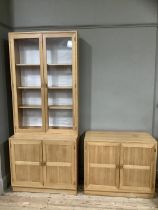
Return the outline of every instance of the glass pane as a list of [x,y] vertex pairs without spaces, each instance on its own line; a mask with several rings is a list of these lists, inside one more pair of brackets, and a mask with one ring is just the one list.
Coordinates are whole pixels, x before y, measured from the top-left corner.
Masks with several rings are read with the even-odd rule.
[[72,126],[72,111],[70,110],[49,110],[49,127],[52,127],[57,128],[59,127],[64,128],[62,127],[67,128],[71,128]]
[[22,128],[37,127],[41,127],[42,125],[42,113],[40,109],[39,110],[37,109],[19,109],[19,127]]
[[72,88],[72,70],[70,66],[58,67],[57,66],[55,67],[50,66],[49,68],[48,66],[48,87],[56,86],[60,86],[64,87],[71,86]]
[[20,93],[21,91],[21,96],[22,102],[21,100],[21,105],[37,105],[41,106],[42,105],[41,98],[41,92],[38,90],[21,90]]
[[17,66],[16,69],[17,82],[17,86],[32,87],[40,87],[41,85],[41,84],[40,67],[36,66],[37,67],[33,66],[35,67],[29,66]]
[[72,39],[70,38],[50,38],[46,40],[47,54],[47,64],[72,64]]
[[15,56],[16,64],[40,64],[40,60],[39,45],[39,39],[19,39],[15,40]]
[[70,38],[47,38],[46,42],[47,54],[47,61],[48,95],[48,107],[49,111],[48,112],[49,128],[51,128],[56,129],[65,128],[69,129],[73,127],[73,119],[72,92],[72,39]]
[[72,105],[72,91],[54,91],[50,90],[49,92],[48,90],[48,105]]
[[16,82],[18,106],[19,128],[23,128],[27,129],[32,128],[41,128],[42,124],[42,108],[41,87],[41,83],[40,62],[39,41],[39,38],[33,38],[31,39],[16,39],[15,42],[15,59],[16,63],[15,67],[16,73]]

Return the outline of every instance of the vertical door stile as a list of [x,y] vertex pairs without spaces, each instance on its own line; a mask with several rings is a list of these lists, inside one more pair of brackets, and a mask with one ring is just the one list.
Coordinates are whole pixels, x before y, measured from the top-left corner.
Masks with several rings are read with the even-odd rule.
[[119,189],[123,184],[123,172],[122,169],[123,171],[122,165],[123,167],[123,157],[124,159],[123,154],[123,148],[121,143],[120,148],[120,157],[119,170],[119,178],[120,182],[119,185]]
[[44,88],[43,83],[44,85],[44,65],[43,50],[43,45],[42,34],[40,34],[39,37],[39,42],[40,58],[40,66],[41,82],[41,88],[42,104],[42,123],[43,131],[45,131],[45,105],[44,96],[45,98]]
[[46,153],[46,145],[44,141],[42,141],[42,148],[43,154],[42,159],[43,157],[42,161],[42,165],[43,175],[43,185],[45,185],[46,181],[46,175],[47,171],[46,173],[47,167]]
[[119,144],[118,149],[118,162],[116,166],[116,171],[117,175],[116,173],[117,179],[116,177],[117,181],[117,187],[119,190],[120,186],[120,165],[121,151],[121,144]]
[[44,79],[43,83],[44,95],[45,111],[45,129],[47,132],[48,128],[48,91],[47,76],[48,72],[47,71],[47,56],[46,41],[46,36],[47,35],[43,34],[42,45],[43,43],[42,47],[43,45],[43,54],[42,52],[43,58],[43,71]]
[[11,162],[10,165],[11,163],[11,167],[12,171],[11,169],[12,173],[12,183],[15,182],[16,182],[16,178],[15,165],[15,156],[14,145],[10,140],[10,152],[11,156],[10,154],[11,158]]
[[[152,149],[153,150],[152,153],[153,153],[151,163],[151,173],[150,177],[151,176],[150,183],[150,187],[153,191],[155,186],[156,175],[155,170],[156,172],[156,167],[157,153],[157,149],[155,147],[158,145],[154,145]],[[155,154],[156,152],[156,156]]]
[[11,37],[10,38],[10,50],[11,70],[10,69],[11,74],[12,86],[13,84],[12,89],[13,87],[12,92],[13,96],[12,99],[13,109],[14,119],[13,117],[14,121],[14,132],[17,132],[17,128],[19,128],[19,123],[18,118],[19,120],[18,109],[17,95],[16,84],[16,73],[15,64],[16,66],[15,61],[15,46],[14,41],[15,43],[15,38]]
[[73,107],[73,129],[76,130],[77,126],[76,127],[77,113],[77,109],[78,109],[76,105],[77,94],[75,93],[77,93],[76,90],[77,86],[76,82],[77,84],[76,77],[76,61],[75,63],[76,58],[75,60],[76,54],[76,35],[73,35],[72,38],[72,79],[73,83],[72,94],[72,99],[73,99],[72,101],[73,105],[72,103]]
[[41,176],[41,182],[44,186],[44,182],[43,169],[42,165],[43,161],[43,141],[41,141],[41,153],[39,158],[40,162],[40,166]]
[[76,177],[76,167],[75,169],[76,164],[75,163],[76,157],[75,153],[76,154],[75,152],[76,148],[75,141],[72,145],[72,153],[71,162],[72,166],[71,164],[71,169],[72,173],[71,171],[72,175],[72,185],[75,185]]

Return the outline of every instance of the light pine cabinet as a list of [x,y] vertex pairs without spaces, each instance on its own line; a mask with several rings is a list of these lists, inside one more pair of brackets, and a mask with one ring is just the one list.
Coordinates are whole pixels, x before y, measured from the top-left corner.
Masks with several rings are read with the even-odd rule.
[[[71,193],[76,193],[77,187],[77,156],[76,158],[77,150],[77,141],[75,141],[64,138],[64,140],[60,139],[56,140],[45,140],[49,137],[44,135],[42,140],[32,140],[31,138],[26,140],[20,139],[13,137],[10,140],[10,154],[11,166],[12,184],[13,190],[18,191],[26,191],[24,190],[33,191],[43,191],[47,189],[47,191],[60,190],[65,190]],[[35,137],[38,138],[38,136]]]
[[111,132],[87,132],[85,138],[84,147],[85,151],[84,160],[85,160],[84,165],[85,176],[84,188],[85,192],[90,194],[113,195],[119,195],[145,197],[150,197],[154,195],[155,189],[156,160],[157,152],[157,142],[149,134],[145,133]]
[[72,193],[77,193],[77,150],[78,128],[78,84],[77,35],[77,31],[62,31],[42,32],[17,32],[9,33],[10,64],[11,74],[11,81],[13,105],[14,134],[10,139],[10,155],[12,187],[14,191],[53,191],[57,192],[61,190]]

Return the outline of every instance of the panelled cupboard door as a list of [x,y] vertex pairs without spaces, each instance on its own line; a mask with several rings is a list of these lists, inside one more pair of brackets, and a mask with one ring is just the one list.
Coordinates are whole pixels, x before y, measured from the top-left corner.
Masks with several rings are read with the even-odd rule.
[[42,33],[31,33],[27,34],[23,33],[9,33],[10,59],[11,70],[12,88],[13,103],[14,125],[14,132],[22,132],[45,131],[44,96],[44,84],[43,67],[42,44]]
[[119,184],[119,164],[120,144],[118,143],[114,143],[96,142],[94,143],[88,142],[86,143],[85,156],[85,190],[89,190],[108,191],[114,191],[118,190]]
[[154,176],[155,170],[155,159],[156,155],[155,154],[156,150],[155,145],[151,144],[145,144],[127,143],[129,144],[124,143],[121,147],[120,162],[120,189],[126,191],[126,189],[129,193],[130,191],[135,192],[150,193],[154,191],[155,181],[154,179],[155,175]]
[[41,141],[36,141],[30,140],[32,141],[18,140],[11,140],[10,143],[10,154],[12,178],[12,184],[13,186],[34,187],[42,187],[43,185],[43,173],[41,164],[42,160],[42,146]]
[[43,167],[44,173],[44,186],[48,188],[61,189],[76,189],[76,168],[75,170],[76,165],[75,160],[76,162],[76,154],[75,149],[76,151],[76,146],[75,142],[67,141],[44,141],[43,144],[43,159],[44,163]]

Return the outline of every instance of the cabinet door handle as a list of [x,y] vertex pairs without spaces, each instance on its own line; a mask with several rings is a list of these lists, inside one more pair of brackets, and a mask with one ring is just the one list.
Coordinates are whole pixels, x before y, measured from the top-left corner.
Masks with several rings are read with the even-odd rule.
[[120,165],[120,169],[123,169],[123,165]]
[[116,169],[119,169],[121,167],[118,165],[116,165]]
[[46,166],[46,162],[40,162],[41,167],[42,166]]

